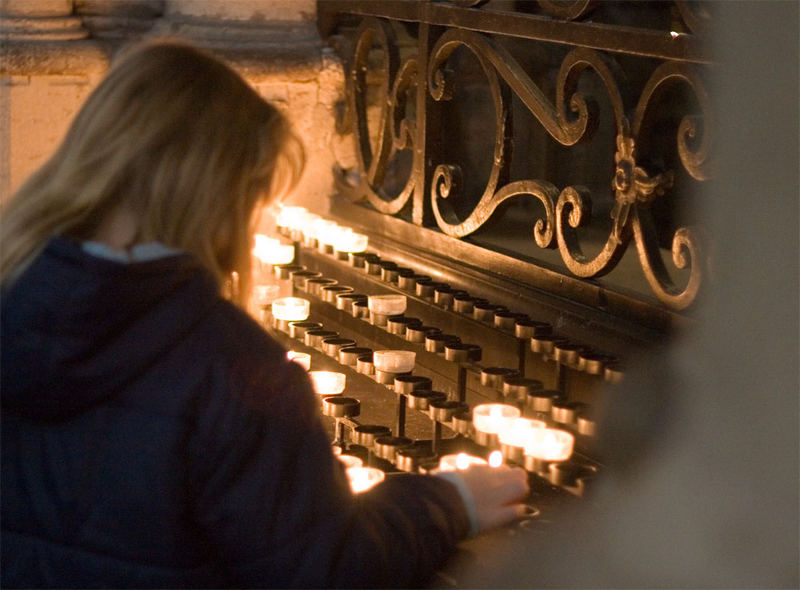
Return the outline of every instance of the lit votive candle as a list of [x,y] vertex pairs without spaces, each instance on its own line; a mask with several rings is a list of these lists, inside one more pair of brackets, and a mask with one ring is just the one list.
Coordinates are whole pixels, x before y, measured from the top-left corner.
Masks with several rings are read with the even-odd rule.
[[274,300],[272,304],[272,314],[276,319],[286,321],[302,321],[308,318],[310,311],[310,302],[306,299],[294,297],[285,297]]
[[483,404],[476,406],[473,410],[473,424],[476,431],[488,434],[498,434],[503,431],[509,429],[515,420],[520,417],[521,411],[517,408],[513,406],[505,404]]
[[334,221],[323,219],[319,219],[314,222],[312,231],[318,242],[327,245],[333,245],[337,235],[342,228]]
[[310,354],[292,350],[288,350],[287,353],[287,358],[291,361],[295,362],[301,365],[307,372],[310,368],[311,358]]
[[525,447],[534,435],[533,430],[547,427],[543,421],[519,417],[511,421],[502,431],[498,432],[499,443],[516,447]]
[[296,230],[300,232],[304,241],[307,246],[311,247],[315,246],[314,242],[316,239],[316,235],[314,229],[316,222],[322,218],[319,215],[311,213],[306,213],[304,217],[300,219]]
[[295,250],[293,245],[277,243],[270,246],[269,250],[264,254],[263,261],[269,264],[274,265],[290,264],[295,259]]
[[403,295],[373,295],[368,297],[368,310],[373,313],[387,316],[392,315],[399,315],[405,312],[407,305],[407,298]]
[[254,234],[254,246],[251,253],[262,262],[264,253],[269,250],[272,245],[281,243],[278,240],[262,234]]
[[262,234],[255,234],[255,245],[252,251],[253,255],[262,263],[275,265],[292,263],[295,253],[293,245],[284,245],[279,240],[271,238]]
[[306,208],[298,206],[282,206],[277,216],[276,224],[281,227],[285,227],[291,229],[299,229],[303,219],[308,213]]
[[485,459],[462,452],[463,453],[445,455],[440,458],[438,470],[443,472],[464,470],[473,465],[487,465],[488,463]]
[[339,228],[339,232],[335,235],[333,245],[335,249],[340,252],[351,253],[356,253],[363,252],[367,249],[368,241],[368,236],[357,233],[349,228]]
[[344,391],[346,383],[346,374],[332,371],[310,371],[309,373],[315,392],[319,395],[337,395]]
[[346,470],[347,475],[352,492],[358,494],[366,491],[370,489],[381,482],[385,479],[385,474],[382,470],[375,468],[361,466],[363,467],[351,467]]
[[525,455],[543,461],[554,462],[563,461],[567,459],[571,456],[574,445],[574,436],[570,433],[564,430],[549,428],[534,429],[531,437],[525,446]]
[[412,371],[414,367],[416,354],[412,351],[402,350],[377,350],[373,352],[373,365],[376,370],[392,373],[406,373]]

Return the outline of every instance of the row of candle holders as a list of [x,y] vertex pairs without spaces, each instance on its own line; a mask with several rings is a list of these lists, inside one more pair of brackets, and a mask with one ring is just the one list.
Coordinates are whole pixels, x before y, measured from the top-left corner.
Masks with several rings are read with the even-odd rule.
[[[285,298],[272,303],[273,326],[392,388],[398,395],[398,416],[393,435],[388,427],[357,424],[350,419],[358,415],[358,400],[342,397],[336,402],[325,396],[322,411],[336,419],[337,440],[344,448],[344,424],[350,423],[352,441],[373,450],[377,456],[391,461],[403,471],[430,469],[429,458],[436,454],[443,424],[488,449],[496,449],[509,461],[523,465],[530,471],[549,476],[554,483],[580,482],[594,470],[562,463],[570,455],[574,437],[566,428],[583,436],[594,435],[594,421],[582,414],[583,405],[567,403],[561,390],[544,391],[540,381],[525,378],[520,370],[503,367],[480,367],[480,383],[495,388],[510,404],[483,404],[470,411],[464,400],[465,372],[459,371],[458,399],[451,400],[443,393],[434,391],[428,378],[412,375],[414,351],[371,351],[315,322],[308,322],[308,303],[298,298]],[[366,250],[366,238],[312,214],[313,226],[328,230],[311,232],[278,221],[281,234],[293,240],[295,252],[301,244],[332,256],[434,304],[488,323],[523,340],[530,340],[529,349],[555,361],[559,372],[565,367],[617,381],[622,375],[616,360],[554,336],[550,325],[513,312],[413,272]],[[480,347],[462,343],[458,337],[421,323],[418,319],[405,317],[406,297],[398,294],[366,296],[306,268],[270,257],[269,261],[276,278],[290,280],[293,286],[370,323],[460,364],[475,367],[482,357]],[[434,424],[430,450],[416,445],[404,436],[404,416],[406,407],[426,412]],[[338,232],[349,237],[349,245],[335,239]],[[567,456],[558,455],[568,448]],[[533,442],[524,444],[525,436]],[[490,423],[504,424],[493,428]]]
[[[447,426],[457,434],[469,438],[487,451],[494,451],[501,457],[559,485],[580,484],[588,468],[563,463],[571,456],[575,436],[566,430],[549,427],[555,421],[524,416],[521,407],[499,403],[478,405],[471,410],[465,402],[448,398],[447,394],[434,390],[430,378],[412,374],[416,353],[408,350],[376,350],[360,347],[352,339],[340,338],[337,333],[323,329],[321,323],[305,321],[310,311],[310,301],[294,297],[277,300],[272,304],[273,327],[333,358],[394,391],[398,398],[397,419],[394,430],[382,425],[359,424],[353,419],[360,414],[360,401],[341,395],[345,388],[345,374],[336,372],[309,371],[316,392],[322,396],[322,412],[335,420],[335,446],[346,452],[348,441],[367,449],[370,457],[374,456],[392,463],[401,471],[434,471],[441,468],[441,459],[437,461],[442,441],[442,426]],[[430,445],[419,445],[405,435],[405,408],[421,411],[431,419],[432,429]],[[552,393],[534,389],[525,408],[531,410],[552,401]],[[307,354],[290,351],[289,356],[310,369],[310,358]],[[506,376],[505,384],[519,388],[519,380]],[[382,310],[387,299],[381,297],[373,307]],[[484,373],[496,381],[498,374],[490,369]],[[534,380],[525,383],[527,390]]]
[[[618,359],[611,355],[596,351],[555,334],[549,323],[531,319],[527,314],[512,311],[502,305],[493,304],[484,298],[471,296],[466,290],[453,288],[446,283],[434,281],[430,276],[418,274],[412,269],[367,251],[368,237],[313,213],[302,207],[283,206],[277,214],[277,229],[280,234],[290,239],[296,248],[301,245],[329,255],[338,260],[348,262],[351,266],[411,293],[446,310],[451,310],[489,324],[522,340],[529,340],[530,350],[556,362],[558,371],[565,368],[603,376],[607,381],[618,382],[623,375]],[[331,303],[336,295],[352,291],[349,287],[338,286],[335,279],[325,278],[315,271],[311,271],[273,254],[262,258],[275,265],[283,265],[284,270],[325,289]],[[362,308],[367,296],[352,293],[353,315],[372,312]],[[427,331],[425,326],[417,325],[413,337],[420,338]],[[285,252],[282,247],[273,244],[273,252]],[[344,305],[349,307],[350,303],[345,301]]]
[[[417,274],[411,268],[403,267],[374,253],[339,249],[334,245],[326,243],[314,234],[307,234],[296,229],[279,226],[278,230],[285,236],[295,240],[295,245],[314,249],[386,283],[445,310],[458,313],[490,325],[506,333],[513,334],[520,342],[518,371],[524,372],[526,349],[543,356],[544,360],[554,362],[555,380],[560,390],[564,391],[568,370],[599,376],[612,383],[618,383],[623,377],[622,368],[617,358],[571,341],[553,332],[552,324],[532,319],[526,314],[512,311],[504,306],[490,303],[487,299],[472,296],[465,290],[454,289],[445,283],[434,281],[430,276]],[[310,270],[299,264],[286,264],[276,267],[276,273],[284,278],[291,278],[297,287],[316,295],[357,317],[369,317],[375,325],[385,326],[388,331],[405,337],[411,342],[423,343],[434,352],[440,352],[446,342],[460,342],[458,335],[444,333],[432,326],[426,326],[417,318],[400,317],[403,312],[395,313],[389,306],[382,311],[368,309],[368,295],[356,293],[352,288],[338,284],[336,279],[323,277],[321,272]]]
[[[476,345],[464,343],[456,336],[444,334],[438,329],[422,325],[420,320],[404,316],[406,296],[397,294],[368,296],[341,290],[351,288],[319,282],[320,277],[310,278],[304,274],[298,279],[299,270],[287,270],[285,266],[278,266],[275,270],[279,277],[292,280],[297,289],[316,296],[346,312],[403,339],[407,342],[423,346],[427,352],[437,353],[458,365],[456,396],[459,401],[465,401],[466,385],[466,373],[468,368],[479,371],[481,384],[494,389],[497,397],[534,413],[536,418],[546,420],[584,436],[592,436],[595,432],[595,423],[589,414],[589,407],[585,404],[569,402],[562,390],[544,390],[541,380],[524,377],[518,369],[506,367],[480,367],[481,348]],[[374,374],[377,381],[384,384],[393,384],[394,372],[384,367],[384,362],[381,358],[376,367],[369,355],[371,350],[355,346],[355,341],[339,337],[338,333],[323,329],[320,323],[304,321],[310,311],[310,302],[301,298],[284,298],[272,304],[272,314],[278,328],[292,336],[306,339],[308,344],[334,357],[343,350],[343,362],[366,374]],[[403,356],[401,351],[394,351],[398,358]]]

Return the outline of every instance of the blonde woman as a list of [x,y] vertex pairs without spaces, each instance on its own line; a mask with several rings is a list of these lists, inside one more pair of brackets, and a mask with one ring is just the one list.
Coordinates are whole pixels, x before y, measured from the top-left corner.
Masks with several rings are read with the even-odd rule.
[[409,586],[423,583],[464,535],[505,523],[518,514],[527,483],[520,469],[472,470],[459,479],[422,476],[391,478],[364,495],[352,497],[343,470],[331,452],[308,377],[246,313],[220,295],[225,279],[235,270],[240,276],[240,300],[246,295],[253,211],[299,172],[298,151],[284,118],[226,65],[205,53],[182,44],[162,41],[142,46],[119,61],[86,102],[56,153],[17,193],[2,213],[0,263],[2,282],[2,587],[240,587]]

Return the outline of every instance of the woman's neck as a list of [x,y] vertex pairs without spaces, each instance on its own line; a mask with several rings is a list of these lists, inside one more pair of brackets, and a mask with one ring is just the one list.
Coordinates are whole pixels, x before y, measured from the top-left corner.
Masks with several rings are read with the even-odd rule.
[[125,252],[134,246],[138,242],[140,221],[138,216],[126,206],[121,206],[114,210],[99,226],[97,230],[90,238],[93,241],[99,242],[106,245],[112,249]]

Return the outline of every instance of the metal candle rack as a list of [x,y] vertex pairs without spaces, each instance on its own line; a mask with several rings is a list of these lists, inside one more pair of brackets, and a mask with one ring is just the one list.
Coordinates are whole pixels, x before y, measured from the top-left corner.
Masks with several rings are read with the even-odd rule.
[[[335,361],[339,368],[368,378],[395,393],[394,428],[375,424],[361,424],[355,419],[361,412],[361,402],[354,398],[338,396],[323,399],[323,413],[335,420],[335,443],[347,451],[349,442],[364,450],[370,463],[381,460],[402,471],[426,470],[443,449],[459,448],[484,455],[500,446],[496,439],[487,439],[473,429],[469,409],[478,401],[498,401],[518,407],[524,415],[573,432],[580,444],[590,442],[597,429],[588,404],[570,400],[570,375],[582,374],[613,383],[623,378],[617,358],[560,337],[549,324],[447,285],[373,252],[345,254],[305,240],[294,242],[301,264],[279,265],[273,268],[276,278],[291,281],[294,291],[312,300],[312,317],[305,321],[272,323],[282,338],[294,339]],[[505,451],[505,457],[551,484],[578,495],[583,495],[591,478],[597,473],[597,462],[579,454],[567,462],[549,463]],[[456,327],[467,318],[489,328],[498,338],[513,339],[513,361],[504,366],[482,363],[483,349],[480,345],[462,341]],[[419,372],[397,374],[376,370],[372,361],[373,347],[360,345],[356,340],[367,340],[385,348],[415,350],[422,359]],[[369,294],[402,293],[410,300],[406,313],[382,316],[368,311]],[[430,418],[430,440],[407,437],[407,409]],[[530,354],[538,355],[550,370],[550,375],[527,376]],[[479,390],[484,399],[468,400],[468,380]],[[344,274],[357,286],[343,286],[333,277]],[[444,386],[433,387],[443,374],[454,375]],[[444,428],[454,433],[450,438],[443,434]],[[443,317],[445,321],[438,328],[435,322]]]

